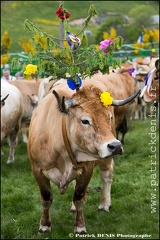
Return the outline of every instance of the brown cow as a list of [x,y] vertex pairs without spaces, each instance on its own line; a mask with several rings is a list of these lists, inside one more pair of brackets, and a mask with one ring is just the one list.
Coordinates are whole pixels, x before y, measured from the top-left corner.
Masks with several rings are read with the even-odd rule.
[[34,111],[38,104],[38,91],[40,83],[40,81],[30,80],[17,80],[13,81],[9,81],[9,83],[17,87],[20,91],[22,95],[23,101],[23,114],[21,124],[21,130],[24,142],[27,143],[28,138],[27,135],[27,129],[29,126],[29,125],[33,111]]
[[[53,197],[50,184],[50,180],[57,185],[61,194],[65,193],[69,183],[75,179],[76,183],[73,200],[76,210],[76,216],[74,233],[85,233],[86,229],[83,212],[83,208],[86,198],[86,191],[92,175],[95,164],[102,161],[102,169],[105,162],[103,170],[106,170],[107,162],[107,158],[124,152],[121,143],[115,137],[115,127],[113,107],[105,107],[100,100],[100,94],[106,90],[106,86],[98,81],[85,80],[81,89],[76,92],[71,90],[64,84],[58,85],[54,87],[54,91],[50,93],[42,100],[33,114],[30,125],[29,132],[29,137],[27,147],[33,173],[36,180],[39,186],[40,190],[43,210],[40,222],[39,232],[43,233],[51,230],[51,226],[50,209]],[[113,100],[112,105],[124,105],[131,101],[136,97],[138,93],[126,100]],[[113,167],[109,159],[109,168]],[[105,177],[106,179],[106,172],[104,171]]]
[[[104,74],[98,73],[91,77],[90,81],[99,81],[103,83],[106,87],[106,90],[110,92],[113,98],[118,99],[123,99],[127,98],[132,95],[138,90],[137,85],[137,84],[133,78],[128,72],[130,68],[123,68],[118,70],[118,74],[113,72],[109,74]],[[111,157],[108,161],[107,166],[105,161],[101,161],[99,165],[102,182],[103,189],[102,187],[102,194],[99,206],[98,207],[99,210],[109,212],[109,210],[111,206],[111,186],[113,178],[113,170],[114,162],[112,158]],[[129,103],[122,106],[114,106],[115,124],[116,137],[118,138],[118,133],[122,125],[122,123],[124,124],[125,122],[125,128],[123,128],[122,138],[121,140],[123,144],[124,142],[124,137],[129,127],[129,118],[127,114],[131,115],[131,106],[134,100]],[[73,208],[73,203],[72,206]]]
[[[126,98],[134,94],[137,89],[137,87],[136,83],[133,78],[128,72],[129,69],[123,68],[123,70],[120,69],[118,70],[119,74],[111,72],[113,73],[103,75],[100,73],[95,74],[91,79],[87,78],[91,81],[101,81],[105,84],[107,92],[109,89],[111,93],[114,98],[121,99]],[[106,167],[106,162],[101,161],[101,164],[99,164],[101,177],[103,186],[102,195],[98,209],[102,211],[110,212],[109,211],[109,210],[111,206],[111,198],[110,194],[111,190],[111,186],[113,175],[113,166],[114,164],[113,159],[111,159],[107,161],[107,165]],[[123,144],[124,142],[124,137],[129,127],[129,117],[131,116],[132,112],[132,105],[136,102],[132,102],[134,103],[127,104],[124,106],[114,107],[116,123],[116,134],[118,138],[118,133],[121,129],[122,131],[122,138],[121,140]],[[48,83],[45,87],[46,88],[40,90],[40,95],[41,97],[44,93],[47,94],[52,91],[52,87],[53,87],[59,84],[66,84],[66,80],[62,79],[57,81],[53,80]],[[73,203],[72,202],[71,212],[75,212],[75,208]],[[125,120],[125,126],[122,130],[122,123],[123,125],[124,127],[124,122]],[[69,91],[69,88],[66,89]],[[135,101],[136,99],[132,100]]]
[[149,102],[158,102],[159,100],[159,73],[160,69],[159,58],[151,58],[150,60],[149,56],[147,59],[148,63],[146,63],[145,64],[145,59],[141,59],[144,63],[142,65],[142,63],[140,64],[136,62],[130,62],[130,63],[134,69],[140,73],[136,75],[135,80],[136,80],[141,83],[144,83],[144,86],[140,87],[143,88],[142,91],[141,96],[146,103]]
[[[146,66],[148,65],[139,65],[136,63],[133,64],[133,67],[137,70],[138,74],[136,75],[135,80],[137,81],[139,88],[140,90],[141,88],[141,94],[138,98],[138,103],[136,108],[135,109],[135,113],[133,117],[133,119],[141,119],[143,120],[147,118],[147,105],[149,109],[151,109],[153,105],[157,104],[158,101],[159,103],[159,70],[160,72],[159,65],[159,59],[152,59],[152,65]],[[154,62],[155,66],[153,64]]]
[[145,102],[159,102],[159,74],[160,70],[159,63],[159,59],[157,59],[155,63],[155,68],[148,72],[146,77],[145,78],[145,87],[144,87],[140,96],[142,97]]

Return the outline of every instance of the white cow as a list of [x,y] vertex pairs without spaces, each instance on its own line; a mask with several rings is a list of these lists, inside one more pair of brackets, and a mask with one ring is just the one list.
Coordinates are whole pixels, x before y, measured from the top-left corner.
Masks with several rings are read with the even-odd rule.
[[38,93],[38,102],[40,103],[43,98],[44,98],[46,94],[45,93],[45,89],[47,85],[52,78],[52,76],[47,77],[49,78],[44,78],[41,82],[39,86]]
[[2,98],[6,97],[9,93],[9,95],[5,101],[5,105],[1,108],[1,144],[3,140],[2,139],[7,138],[10,148],[9,156],[8,159],[7,163],[11,163],[15,161],[14,157],[14,153],[17,142],[16,140],[21,126],[21,120],[23,112],[23,108],[22,97],[21,92],[14,86],[10,84],[6,81],[5,80],[1,80],[1,94]]
[[60,79],[54,79],[54,81],[52,76],[47,77],[49,78],[44,78],[41,82],[39,86],[38,95],[38,102],[39,104],[42,100],[49,92],[53,87],[62,83],[66,81],[67,80],[62,78]]

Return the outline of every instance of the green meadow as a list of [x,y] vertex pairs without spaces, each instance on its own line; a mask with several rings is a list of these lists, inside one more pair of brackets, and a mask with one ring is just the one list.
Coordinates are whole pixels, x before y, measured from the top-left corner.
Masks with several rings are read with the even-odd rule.
[[48,233],[40,235],[38,233],[39,223],[42,211],[41,207],[39,190],[31,171],[30,163],[28,158],[26,144],[22,142],[22,137],[20,136],[18,145],[15,151],[15,162],[10,165],[6,165],[9,148],[6,140],[1,147],[4,154],[1,159],[1,239],[89,239],[159,239],[159,204],[158,173],[159,167],[158,163],[159,136],[159,131],[157,119],[153,121],[150,117],[146,120],[132,120],[129,131],[126,136],[124,147],[124,154],[114,158],[115,164],[113,181],[111,194],[112,202],[112,207],[109,213],[102,212],[98,212],[98,207],[101,195],[102,186],[98,167],[95,169],[87,191],[87,199],[84,210],[87,232],[87,236],[74,236],[73,232],[75,216],[70,213],[70,209],[73,193],[73,187],[72,182],[64,195],[60,195],[56,186],[52,184],[54,199],[51,209],[52,227],[52,231]]

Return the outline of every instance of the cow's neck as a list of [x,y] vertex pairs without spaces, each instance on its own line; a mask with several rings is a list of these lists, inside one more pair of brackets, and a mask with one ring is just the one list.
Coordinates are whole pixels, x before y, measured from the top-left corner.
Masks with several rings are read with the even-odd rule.
[[62,117],[62,133],[66,149],[71,160],[72,164],[75,168],[80,168],[84,166],[85,164],[85,162],[77,162],[77,160],[73,152],[72,151],[69,140],[67,135],[66,124],[66,118],[64,114]]

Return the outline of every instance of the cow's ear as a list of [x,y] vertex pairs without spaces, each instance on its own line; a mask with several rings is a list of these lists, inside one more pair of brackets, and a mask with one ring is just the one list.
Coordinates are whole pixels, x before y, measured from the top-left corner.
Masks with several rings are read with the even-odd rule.
[[55,96],[57,100],[59,111],[67,114],[68,112],[66,108],[65,102],[65,98],[64,95],[61,99],[60,97],[56,91],[54,89],[52,92]]

